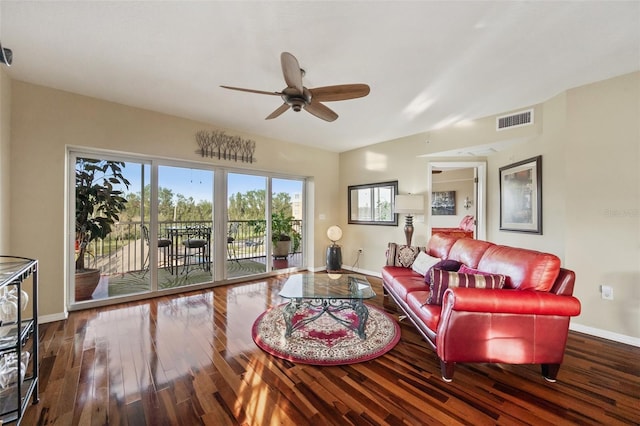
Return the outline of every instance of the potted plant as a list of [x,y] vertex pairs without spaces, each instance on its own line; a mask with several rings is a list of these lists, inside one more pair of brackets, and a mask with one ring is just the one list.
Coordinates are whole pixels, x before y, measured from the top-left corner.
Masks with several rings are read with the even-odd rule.
[[281,257],[286,258],[289,254],[291,250],[291,243],[293,231],[293,217],[285,215],[286,214],[282,211],[272,214],[272,253],[275,258]]
[[76,163],[75,196],[75,243],[76,247],[75,276],[75,301],[90,299],[99,281],[100,275],[100,269],[86,269],[85,264],[85,258],[89,251],[90,243],[97,239],[103,239],[111,233],[112,227],[119,219],[119,215],[125,208],[127,201],[123,196],[123,191],[113,186],[123,185],[128,188],[129,182],[122,173],[124,162],[79,158]]
[[[299,246],[301,238],[299,233],[294,230],[293,225],[294,218],[281,211],[272,214],[271,229],[272,235],[272,253],[275,258],[286,258],[291,251],[292,239],[298,248]],[[256,235],[263,235],[265,231],[265,225],[264,221],[250,221]]]

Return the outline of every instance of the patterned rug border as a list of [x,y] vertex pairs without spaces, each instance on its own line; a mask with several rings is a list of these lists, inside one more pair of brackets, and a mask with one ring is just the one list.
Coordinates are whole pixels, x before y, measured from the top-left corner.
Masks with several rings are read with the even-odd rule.
[[[338,359],[309,359],[297,357],[289,352],[277,349],[258,335],[261,322],[264,318],[275,310],[281,310],[287,303],[279,304],[260,314],[252,326],[252,337],[255,343],[260,349],[273,356],[298,364],[302,364],[322,366],[330,366],[354,364],[371,360],[383,355],[395,347],[401,337],[401,330],[399,325],[392,315],[389,314],[382,309],[368,304],[366,304],[370,312],[369,318],[371,318],[372,311],[382,316],[393,328],[393,337],[389,340],[382,342],[374,336],[368,335],[364,342],[372,343],[369,340],[373,340],[380,345],[377,349],[361,355],[354,355]],[[282,334],[281,338],[285,340],[284,333],[284,323],[277,332]],[[359,339],[354,331],[349,330],[350,333],[354,335],[353,339]]]

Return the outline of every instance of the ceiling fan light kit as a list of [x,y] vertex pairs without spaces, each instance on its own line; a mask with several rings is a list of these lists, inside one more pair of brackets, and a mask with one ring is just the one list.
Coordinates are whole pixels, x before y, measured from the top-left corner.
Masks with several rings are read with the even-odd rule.
[[300,68],[297,58],[288,52],[282,52],[281,57],[281,65],[283,74],[287,87],[280,92],[272,92],[222,85],[221,87],[227,89],[267,95],[277,95],[281,97],[284,103],[265,118],[269,120],[279,116],[289,109],[298,112],[304,110],[319,118],[329,122],[335,121],[339,115],[321,102],[329,102],[353,99],[367,96],[371,90],[367,84],[347,84],[321,87],[309,89],[303,86],[302,79],[306,72]]

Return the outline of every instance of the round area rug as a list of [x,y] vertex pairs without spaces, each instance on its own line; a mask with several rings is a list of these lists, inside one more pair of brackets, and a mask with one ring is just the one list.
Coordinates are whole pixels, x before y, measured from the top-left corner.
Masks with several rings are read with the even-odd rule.
[[[294,331],[289,339],[285,337],[285,326],[283,311],[286,303],[272,308],[260,315],[254,323],[252,330],[253,341],[263,350],[272,355],[297,363],[320,365],[342,365],[367,361],[382,355],[392,349],[400,339],[400,328],[393,318],[380,309],[367,305],[369,314],[365,329],[366,338],[362,339],[353,331],[326,314]],[[351,323],[357,324],[357,316],[350,308],[335,314]],[[297,312],[292,321],[294,325],[311,314],[306,307]]]

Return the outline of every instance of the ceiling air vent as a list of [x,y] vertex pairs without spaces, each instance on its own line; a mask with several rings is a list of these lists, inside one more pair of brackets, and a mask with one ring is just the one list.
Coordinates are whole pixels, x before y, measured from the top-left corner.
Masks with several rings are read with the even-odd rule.
[[533,109],[528,109],[530,110],[522,111],[509,115],[498,117],[496,119],[496,130],[499,131],[511,128],[519,127],[533,124],[534,113]]

